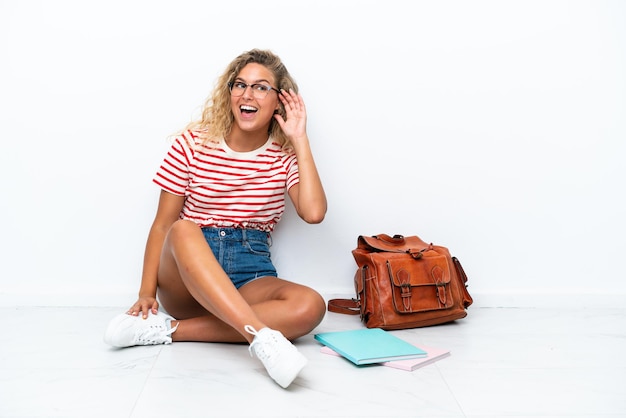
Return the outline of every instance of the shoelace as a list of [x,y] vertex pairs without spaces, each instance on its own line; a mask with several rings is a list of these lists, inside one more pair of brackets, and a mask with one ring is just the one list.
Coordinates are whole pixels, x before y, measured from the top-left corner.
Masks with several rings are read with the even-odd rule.
[[152,324],[147,329],[143,329],[138,332],[139,335],[136,335],[137,342],[146,343],[157,344],[163,342],[164,338],[169,336],[175,332],[179,324],[169,330],[166,329],[164,325],[158,324]]
[[247,332],[255,336],[255,338],[249,347],[249,352],[252,357],[254,353],[259,360],[263,361],[271,357],[275,354],[275,350],[268,351],[268,348],[275,347],[278,342],[275,335],[273,331],[268,332],[267,336],[273,340],[274,345],[266,343],[268,341],[260,341],[256,338],[259,334],[257,330],[253,327],[247,324],[244,328]]

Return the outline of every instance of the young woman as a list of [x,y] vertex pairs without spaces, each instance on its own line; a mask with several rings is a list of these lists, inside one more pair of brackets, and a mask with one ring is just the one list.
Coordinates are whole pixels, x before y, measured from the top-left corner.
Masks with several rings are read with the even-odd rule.
[[[252,352],[262,361],[270,376],[282,387],[287,387],[306,364],[306,359],[290,341],[308,333],[320,323],[325,313],[325,301],[311,288],[278,278],[270,257],[271,233],[284,211],[287,193],[299,216],[309,224],[323,221],[328,205],[310,147],[306,129],[306,110],[296,84],[279,58],[269,51],[255,49],[242,54],[231,63],[219,79],[212,96],[206,102],[200,120],[191,123],[178,135],[153,180],[162,189],[156,215],[147,239],[139,298],[128,311],[115,317],[108,326],[103,339],[115,347],[155,344],[168,344],[175,341],[230,342],[248,342]],[[159,312],[159,303],[169,315]]]

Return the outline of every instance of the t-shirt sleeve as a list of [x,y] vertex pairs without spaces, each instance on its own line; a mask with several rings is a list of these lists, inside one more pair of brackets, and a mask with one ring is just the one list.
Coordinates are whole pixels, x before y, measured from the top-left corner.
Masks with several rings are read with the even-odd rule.
[[176,138],[155,175],[153,182],[160,186],[164,190],[175,195],[184,196],[190,179],[190,168],[192,164],[194,154],[192,146],[193,140],[188,133]]
[[297,161],[295,154],[291,154],[287,159],[286,163],[287,173],[286,185],[288,190],[293,186],[299,183],[299,173]]

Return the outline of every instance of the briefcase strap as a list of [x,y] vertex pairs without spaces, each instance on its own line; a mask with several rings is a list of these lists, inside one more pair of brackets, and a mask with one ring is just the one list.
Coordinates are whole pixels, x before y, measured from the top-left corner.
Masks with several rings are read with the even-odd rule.
[[331,312],[353,315],[357,315],[360,314],[360,304],[358,300],[354,299],[330,299],[328,302],[328,311]]

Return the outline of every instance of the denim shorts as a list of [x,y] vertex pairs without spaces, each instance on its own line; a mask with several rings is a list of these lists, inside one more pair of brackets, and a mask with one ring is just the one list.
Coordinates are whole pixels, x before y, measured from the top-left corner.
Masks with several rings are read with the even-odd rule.
[[277,277],[277,272],[270,258],[271,233],[253,229],[205,227],[202,230],[206,240],[218,261],[235,286],[239,288],[245,284],[258,278],[269,276]]

